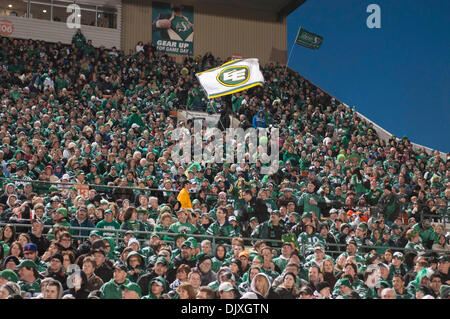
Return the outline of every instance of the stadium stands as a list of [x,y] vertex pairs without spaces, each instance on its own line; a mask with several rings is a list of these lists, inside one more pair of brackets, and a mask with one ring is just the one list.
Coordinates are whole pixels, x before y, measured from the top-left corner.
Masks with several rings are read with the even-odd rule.
[[[448,271],[449,237],[445,227],[449,220],[450,180],[449,162],[437,151],[431,153],[415,148],[407,138],[381,138],[372,124],[359,116],[356,112],[294,72],[284,73],[284,65],[269,64],[263,67],[265,86],[232,95],[229,107],[242,128],[252,127],[252,118],[260,111],[264,117],[263,126],[279,128],[280,134],[280,169],[273,175],[260,175],[262,163],[219,164],[215,163],[180,165],[171,160],[171,133],[179,126],[192,127],[192,122],[178,123],[174,114],[180,109],[194,109],[217,114],[225,107],[224,99],[207,100],[195,78],[196,73],[225,63],[210,53],[196,57],[185,57],[183,64],[147,45],[138,54],[126,55],[119,51],[93,47],[85,42],[68,45],[2,37],[0,41],[0,152],[2,193],[0,200],[1,243],[0,248],[2,296],[20,295],[24,298],[50,298],[52,284],[57,286],[59,298],[125,298],[132,297],[178,299],[202,294],[201,286],[211,287],[214,297],[250,298],[381,298],[382,289],[393,287],[398,299],[414,299],[428,295],[446,299],[450,282]],[[74,270],[80,281],[68,281]],[[178,195],[188,180],[187,191]]]

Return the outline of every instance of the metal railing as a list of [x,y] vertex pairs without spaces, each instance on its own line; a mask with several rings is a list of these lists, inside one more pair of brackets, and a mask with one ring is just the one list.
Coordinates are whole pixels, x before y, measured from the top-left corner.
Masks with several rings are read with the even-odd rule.
[[[16,179],[12,178],[0,177],[0,180],[8,181],[13,182],[17,182],[25,184],[29,183],[33,184],[45,184],[61,186],[71,186],[75,187],[78,185],[88,186],[90,188],[100,188],[104,189],[105,188],[114,190],[115,189],[126,189],[143,191],[152,192],[173,192],[175,193],[181,190],[170,190],[154,188],[127,186],[114,185],[98,184],[84,184],[64,182],[57,182],[36,180]],[[210,193],[205,193],[205,195],[218,196],[218,194]],[[194,191],[190,192],[195,194],[201,190],[196,188]]]
[[[216,236],[204,234],[186,234],[167,232],[141,231],[132,231],[136,238],[140,241],[141,245],[146,242],[149,238],[155,234],[162,238],[165,236],[172,238],[182,235],[203,240],[207,239],[211,241],[213,250],[214,248],[215,250],[216,244],[223,243],[230,247],[231,238],[224,236]],[[116,247],[120,244],[123,239],[120,235],[124,235],[129,230],[117,229],[92,228],[84,227],[76,227],[73,226],[67,227],[69,231],[73,230],[88,231],[113,232],[116,234],[114,238]],[[403,252],[411,249],[403,247],[389,246],[358,245],[358,250],[361,249],[369,251],[381,249],[385,251],[386,250],[399,251]],[[347,244],[329,243],[325,243],[325,253],[332,254],[336,254],[344,252]],[[266,239],[258,238],[238,237],[243,239],[246,242],[253,242],[257,240],[262,240],[267,243],[274,243],[279,244],[273,246],[281,247],[283,240]],[[314,245],[303,240],[300,243],[299,251],[302,256],[305,256],[310,250],[306,248],[309,245]],[[0,228],[9,225],[15,228],[20,227],[31,228],[31,224],[24,224],[0,222]],[[433,253],[441,254],[449,252],[445,250],[424,249],[416,252]],[[73,234],[71,233],[73,238],[82,239],[88,239],[90,236]],[[44,228],[49,229],[53,228],[53,225],[44,225]],[[174,244],[174,240],[164,240],[165,242]],[[333,246],[336,250],[328,249]],[[139,238],[142,234],[145,238]],[[44,232],[42,236],[46,236]]]

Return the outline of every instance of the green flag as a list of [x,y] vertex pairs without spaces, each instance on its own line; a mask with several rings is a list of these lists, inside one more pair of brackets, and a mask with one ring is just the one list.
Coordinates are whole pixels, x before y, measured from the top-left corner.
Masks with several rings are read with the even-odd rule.
[[323,39],[323,37],[315,34],[308,31],[302,27],[300,27],[297,36],[295,43],[311,49],[317,49],[321,46]]

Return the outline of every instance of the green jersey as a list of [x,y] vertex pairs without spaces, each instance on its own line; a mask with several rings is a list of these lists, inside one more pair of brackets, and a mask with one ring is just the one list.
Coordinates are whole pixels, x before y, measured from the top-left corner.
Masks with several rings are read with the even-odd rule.
[[18,281],[18,285],[20,286],[21,290],[29,293],[34,294],[41,292],[41,279],[37,278],[33,283],[30,283],[22,281]]
[[[299,235],[298,240],[299,246],[306,250],[307,251],[314,248],[315,243],[316,243],[320,241],[323,242],[323,238],[320,235],[316,234],[308,234],[304,232]],[[303,245],[303,244],[305,244],[304,248]]]
[[[235,231],[232,225],[227,221],[224,224],[220,225],[218,221],[216,221],[209,226],[206,232],[207,235],[225,237],[230,237],[230,238],[235,236]],[[219,239],[215,242],[218,244],[223,243],[228,241],[224,239],[223,239]]]
[[184,223],[178,222],[174,223],[169,227],[169,232],[177,233],[194,234],[197,229],[194,225],[188,222]]
[[101,231],[102,237],[116,237],[117,233],[117,232],[112,231],[108,232],[108,230],[116,230],[120,229],[120,223],[115,220],[114,220],[110,223],[106,222],[104,219],[97,223],[96,228],[101,229],[103,230]]

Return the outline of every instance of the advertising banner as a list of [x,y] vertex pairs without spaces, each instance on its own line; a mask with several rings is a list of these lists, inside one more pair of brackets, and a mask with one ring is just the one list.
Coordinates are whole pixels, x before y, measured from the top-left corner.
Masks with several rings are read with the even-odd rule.
[[157,2],[152,2],[152,42],[158,52],[159,51],[174,54],[189,55],[193,56],[194,22],[194,13],[193,6],[188,6]]

